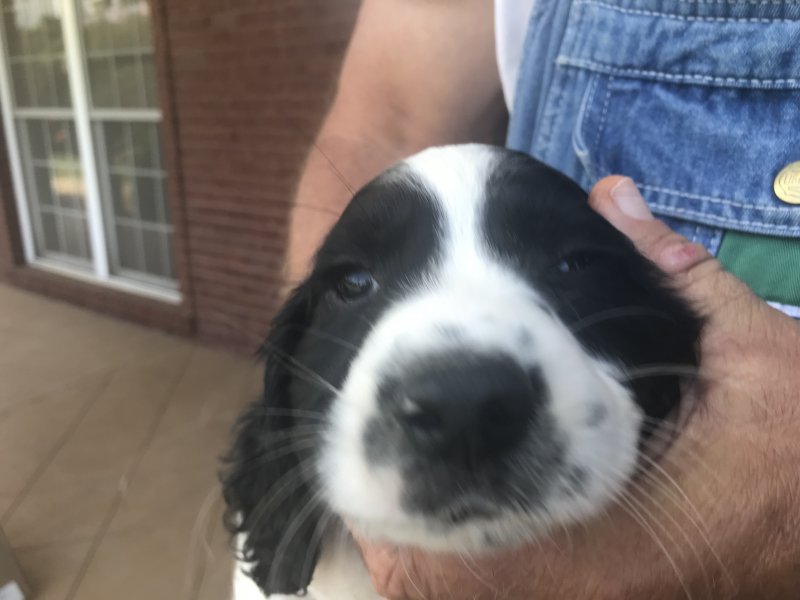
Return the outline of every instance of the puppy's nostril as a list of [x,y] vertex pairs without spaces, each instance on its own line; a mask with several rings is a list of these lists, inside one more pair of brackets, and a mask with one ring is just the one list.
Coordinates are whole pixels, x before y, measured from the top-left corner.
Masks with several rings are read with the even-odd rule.
[[443,417],[436,410],[429,406],[412,401],[407,401],[402,412],[402,418],[407,426],[416,430],[422,433],[435,433],[442,430],[445,425]]

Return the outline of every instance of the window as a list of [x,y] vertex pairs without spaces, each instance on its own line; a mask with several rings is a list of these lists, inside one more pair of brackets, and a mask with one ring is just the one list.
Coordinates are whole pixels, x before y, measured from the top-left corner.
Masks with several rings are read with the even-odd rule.
[[27,260],[34,264],[57,268],[105,282],[173,296],[176,287],[172,249],[172,227],[167,207],[161,144],[161,117],[157,94],[149,6],[147,0],[0,0],[0,52],[0,87],[7,140],[10,151]]

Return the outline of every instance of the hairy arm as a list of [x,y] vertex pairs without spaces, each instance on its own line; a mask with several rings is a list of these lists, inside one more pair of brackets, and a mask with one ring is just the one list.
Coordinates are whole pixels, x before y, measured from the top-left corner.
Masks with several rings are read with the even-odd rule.
[[427,146],[464,142],[499,142],[503,139],[506,116],[495,59],[492,3],[484,0],[364,0],[343,64],[336,95],[308,158],[299,185],[291,222],[287,260],[288,284],[294,284],[306,274],[313,252],[350,199],[354,191],[392,163]]

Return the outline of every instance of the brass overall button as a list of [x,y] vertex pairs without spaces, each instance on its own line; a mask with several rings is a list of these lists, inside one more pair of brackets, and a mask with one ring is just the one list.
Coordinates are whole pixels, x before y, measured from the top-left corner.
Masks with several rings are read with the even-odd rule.
[[779,199],[786,203],[800,205],[800,160],[787,165],[779,172],[774,181],[774,192]]

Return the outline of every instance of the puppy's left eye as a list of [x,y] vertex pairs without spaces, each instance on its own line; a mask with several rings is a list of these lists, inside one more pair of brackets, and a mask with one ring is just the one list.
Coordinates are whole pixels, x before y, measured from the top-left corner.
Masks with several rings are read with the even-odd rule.
[[566,273],[583,271],[590,267],[595,261],[595,257],[587,253],[576,253],[563,258],[557,265],[557,270],[561,273]]
[[377,284],[371,274],[365,270],[355,270],[345,274],[336,284],[335,290],[340,299],[344,301],[353,301],[364,297],[368,295],[377,288]]

